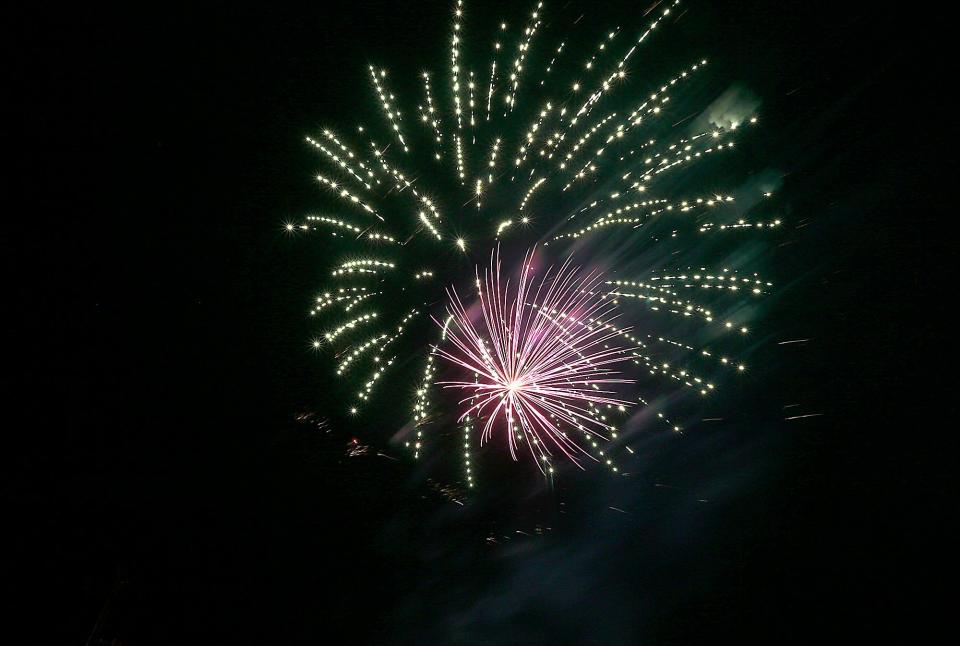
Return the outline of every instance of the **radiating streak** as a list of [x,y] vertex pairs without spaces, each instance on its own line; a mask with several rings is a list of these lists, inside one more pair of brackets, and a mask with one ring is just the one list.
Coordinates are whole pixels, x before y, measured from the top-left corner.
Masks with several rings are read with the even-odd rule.
[[454,12],[455,16],[453,26],[453,34],[451,38],[451,85],[454,107],[454,113],[456,117],[457,125],[457,131],[462,130],[462,109],[460,95],[460,82],[459,78],[460,68],[460,64],[459,59],[460,53],[459,49],[462,35],[461,32],[463,12],[463,0],[457,0],[457,6]]
[[504,117],[509,112],[513,112],[516,102],[516,96],[523,70],[523,64],[531,44],[533,38],[541,23],[540,19],[539,12],[543,5],[543,2],[538,2],[536,10],[532,11],[530,21],[524,32],[525,38],[519,43],[518,47],[517,58],[514,60],[510,75],[511,86],[510,93],[505,100],[507,108],[504,113]]
[[443,141],[440,118],[434,105],[431,91],[430,80],[430,74],[427,72],[423,72],[424,85],[426,102],[427,102],[425,111],[421,105],[421,120],[429,124],[432,129],[435,140],[435,158],[438,162],[442,157],[442,143]]
[[383,221],[385,219],[377,213],[370,205],[362,201],[356,196],[346,189],[342,188],[338,183],[322,175],[317,175],[317,180],[328,187],[333,191],[337,193],[340,198],[345,201],[354,204]]
[[401,111],[392,104],[395,100],[395,96],[387,91],[382,84],[387,74],[386,70],[380,70],[379,75],[371,64],[369,70],[383,110],[394,133],[403,148],[404,152],[410,152],[400,128],[401,116]]

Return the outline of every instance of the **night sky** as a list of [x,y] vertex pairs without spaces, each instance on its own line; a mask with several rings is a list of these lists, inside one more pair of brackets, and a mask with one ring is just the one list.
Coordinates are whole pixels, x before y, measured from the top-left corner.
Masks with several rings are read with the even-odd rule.
[[[920,640],[943,620],[949,598],[938,591],[951,559],[941,550],[954,503],[948,500],[948,435],[956,417],[949,336],[954,216],[941,192],[952,187],[954,165],[941,150],[956,128],[939,95],[950,79],[934,15],[906,4],[817,8],[805,2],[688,3],[683,32],[728,77],[763,98],[763,127],[748,152],[784,174],[783,201],[796,228],[767,269],[782,291],[765,314],[763,365],[722,404],[729,424],[651,441],[638,478],[616,483],[601,469],[572,475],[552,494],[508,496],[464,507],[449,501],[440,482],[389,445],[389,423],[347,420],[329,363],[308,349],[314,329],[305,312],[328,267],[322,240],[286,237],[281,226],[322,203],[313,176],[322,164],[301,139],[325,124],[351,124],[374,103],[365,66],[372,60],[390,67],[411,118],[420,89],[401,80],[446,63],[450,3],[427,1],[407,7],[387,2],[333,2],[287,7],[223,4],[14,9],[5,16],[2,139],[12,173],[5,174],[4,298],[6,423],[2,493],[5,521],[2,579],[8,601],[2,641],[15,644],[197,644],[274,643],[575,644],[802,643],[900,636]],[[640,24],[635,3],[582,3],[610,24]],[[486,15],[519,18],[527,6],[470,2]],[[787,421],[782,406],[795,402],[819,417]],[[354,437],[371,452],[348,456]],[[579,10],[576,3],[556,3],[563,16]]]

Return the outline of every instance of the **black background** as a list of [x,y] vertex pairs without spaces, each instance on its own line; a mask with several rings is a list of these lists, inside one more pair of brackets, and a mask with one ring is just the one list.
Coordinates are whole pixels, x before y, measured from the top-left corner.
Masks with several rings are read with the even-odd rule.
[[[425,60],[442,59],[448,24],[446,4],[334,3],[299,6],[153,6],[7,9],[4,47],[5,253],[5,381],[3,583],[11,617],[3,625],[5,643],[340,643],[589,643],[791,642],[893,636],[921,639],[944,619],[949,597],[939,587],[947,572],[949,434],[956,415],[948,334],[953,258],[948,194],[955,169],[942,148],[955,138],[955,116],[942,101],[952,81],[936,15],[926,8],[750,2],[691,7],[723,37],[709,44],[769,104],[771,164],[791,171],[792,209],[816,221],[788,253],[787,270],[805,269],[780,307],[782,331],[817,339],[784,366],[781,386],[817,405],[822,418],[755,430],[766,438],[723,460],[716,471],[758,474],[686,529],[674,523],[683,496],[656,500],[630,520],[560,522],[553,533],[507,552],[484,545],[487,529],[437,516],[445,502],[409,481],[409,464],[344,457],[351,433],[377,434],[332,416],[330,434],[294,417],[332,407],[324,364],[304,349],[310,333],[302,312],[322,270],[319,248],[288,243],[279,226],[309,206],[316,163],[300,139],[321,123],[346,123],[366,88],[365,66],[369,56],[410,77]],[[717,460],[716,445],[686,449],[689,462]],[[632,9],[613,2],[608,11],[625,25]]]

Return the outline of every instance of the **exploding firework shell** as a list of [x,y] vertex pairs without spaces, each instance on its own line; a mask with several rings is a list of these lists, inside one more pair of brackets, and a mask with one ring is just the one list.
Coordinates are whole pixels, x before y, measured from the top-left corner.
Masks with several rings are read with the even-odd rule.
[[[471,487],[476,475],[472,450],[499,422],[508,432],[511,453],[524,441],[542,469],[553,453],[579,459],[586,452],[616,470],[605,439],[617,440],[606,406],[618,413],[638,404],[652,419],[677,432],[682,424],[665,411],[676,391],[701,397],[712,395],[717,380],[745,371],[744,359],[726,347],[731,338],[748,334],[749,300],[767,294],[771,284],[730,259],[748,241],[779,231],[782,218],[769,212],[772,188],[763,187],[761,197],[734,188],[717,190],[730,175],[704,181],[709,166],[727,166],[742,126],[756,123],[755,102],[748,108],[729,108],[731,100],[702,103],[708,61],[699,57],[653,73],[650,58],[639,64],[640,52],[676,20],[678,0],[656,5],[633,32],[625,27],[602,30],[585,53],[565,37],[545,44],[553,26],[544,23],[546,8],[538,1],[519,22],[497,25],[481,60],[467,37],[468,5],[455,0],[443,75],[423,71],[422,94],[413,120],[398,85],[384,66],[370,65],[365,71],[381,126],[361,122],[348,129],[327,127],[305,139],[326,164],[316,177],[331,209],[285,226],[292,235],[321,234],[333,242],[326,282],[309,313],[319,321],[312,347],[332,357],[338,380],[352,390],[344,408],[352,415],[376,412],[370,405],[377,397],[393,398],[391,412],[408,391],[393,384],[383,387],[392,374],[415,384],[408,436],[401,439],[416,458],[427,446],[427,429],[443,417],[437,412],[459,398],[444,397],[437,387],[438,362],[457,355],[477,372],[477,382],[455,386],[469,396],[458,415],[463,441],[462,461]],[[625,394],[575,394],[540,379],[541,392],[502,393],[506,372],[492,336],[500,322],[472,324],[455,296],[439,336],[431,322],[431,315],[442,317],[445,286],[459,283],[500,244],[509,266],[538,241],[562,257],[566,249],[577,250],[577,259],[592,268],[606,266],[605,278],[589,271],[573,280],[587,281],[602,310],[611,305],[623,310],[632,330],[614,325],[610,312],[568,317],[563,307],[545,307],[539,294],[529,306],[514,306],[526,326],[512,333],[534,345],[547,342],[523,331],[550,324],[557,331],[553,348],[562,354],[572,346],[585,355],[599,349],[588,344],[607,334],[630,351],[624,357],[643,375]],[[503,291],[495,284],[488,287],[486,306],[504,310]],[[681,265],[685,248],[695,240],[708,251]],[[611,374],[578,375],[594,393]],[[602,322],[604,333],[586,339],[587,348],[570,342]],[[483,339],[492,346],[488,358],[464,351]],[[567,265],[552,276],[555,281],[573,270]],[[610,261],[629,249],[629,261]],[[569,439],[570,427],[583,434]],[[582,414],[595,406],[597,417]]]
[[630,361],[630,348],[617,345],[627,330],[614,328],[608,323],[616,318],[614,307],[601,290],[602,279],[595,271],[583,275],[567,260],[556,273],[549,269],[537,285],[532,270],[532,252],[525,256],[517,286],[511,290],[510,281],[502,278],[499,254],[493,253],[483,281],[477,278],[480,319],[476,324],[454,289],[449,290],[448,322],[440,325],[446,328],[446,343],[438,347],[435,354],[473,374],[473,380],[439,382],[442,386],[470,393],[459,402],[465,407],[459,422],[474,416],[485,422],[481,441],[489,440],[496,424],[503,429],[512,458],[516,459],[518,442],[523,442],[541,470],[551,469],[550,458],[556,450],[579,465],[578,455],[593,457],[574,437],[581,434],[606,440],[616,429],[601,419],[602,407],[631,405],[629,401],[617,398],[612,388],[632,381],[618,377],[617,365]]

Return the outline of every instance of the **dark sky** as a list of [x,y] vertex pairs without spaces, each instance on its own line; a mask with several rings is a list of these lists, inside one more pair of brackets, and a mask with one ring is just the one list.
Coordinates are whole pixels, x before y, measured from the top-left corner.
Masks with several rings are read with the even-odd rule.
[[[934,628],[947,600],[935,591],[950,559],[936,557],[948,522],[946,434],[956,416],[946,334],[953,258],[946,198],[954,166],[940,150],[955,128],[938,95],[950,80],[934,16],[912,8],[750,0],[743,3],[690,3],[689,38],[698,39],[723,72],[764,98],[768,166],[786,171],[789,209],[812,223],[778,254],[775,270],[786,290],[770,317],[777,338],[813,338],[802,350],[771,350],[761,385],[732,399],[740,421],[719,433],[653,447],[645,475],[627,488],[587,473],[554,496],[464,513],[404,461],[345,455],[351,437],[384,446],[391,429],[354,426],[335,414],[327,366],[306,351],[304,308],[324,269],[319,246],[289,243],[279,224],[311,208],[317,162],[300,140],[322,123],[348,123],[358,103],[367,101],[366,61],[388,62],[399,78],[445,56],[446,3],[331,2],[300,6],[221,4],[17,9],[5,16],[3,140],[8,159],[4,245],[8,403],[2,483],[6,525],[2,577],[12,617],[4,622],[5,643],[292,643],[332,640],[345,643],[779,643],[921,635]],[[776,412],[793,396],[824,415],[790,425]],[[630,2],[599,6],[622,26],[639,19]],[[523,10],[487,2],[491,15]]]

